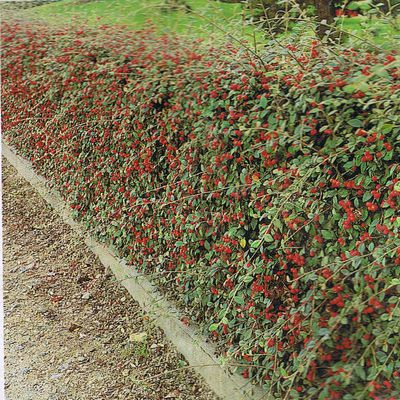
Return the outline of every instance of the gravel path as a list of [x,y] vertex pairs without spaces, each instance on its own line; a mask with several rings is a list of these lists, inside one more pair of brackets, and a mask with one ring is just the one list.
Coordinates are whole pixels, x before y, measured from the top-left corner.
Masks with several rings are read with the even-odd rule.
[[100,400],[104,399],[147,400],[180,399],[216,400],[216,398],[186,364],[166,339],[161,331],[153,325],[137,304],[107,273],[96,258],[40,197],[27,182],[20,178],[8,162],[3,161],[3,238],[6,394],[8,400]]

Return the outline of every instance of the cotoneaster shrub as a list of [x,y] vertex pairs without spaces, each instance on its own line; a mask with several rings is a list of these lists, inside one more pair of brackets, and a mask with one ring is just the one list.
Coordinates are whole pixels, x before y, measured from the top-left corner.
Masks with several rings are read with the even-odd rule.
[[135,267],[150,275],[221,343],[221,352],[241,366],[241,374],[263,384],[269,399],[396,399],[400,397],[399,320],[400,247],[399,229],[400,169],[399,160],[400,130],[399,111],[400,99],[399,62],[395,54],[382,55],[354,49],[326,48],[317,41],[299,41],[298,45],[270,45],[260,58],[231,46],[217,48],[171,36],[156,36],[151,29],[132,33],[106,26],[94,31],[85,27],[56,30],[20,21],[3,24],[2,85],[3,136],[63,193],[77,217],[102,240],[112,244]]

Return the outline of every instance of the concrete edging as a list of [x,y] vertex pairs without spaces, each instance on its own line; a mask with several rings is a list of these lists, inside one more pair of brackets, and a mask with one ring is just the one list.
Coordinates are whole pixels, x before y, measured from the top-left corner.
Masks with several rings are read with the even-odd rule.
[[70,209],[56,190],[49,189],[44,178],[36,174],[30,162],[17,155],[14,149],[3,142],[2,147],[2,153],[5,157],[17,170],[19,174],[33,186],[45,201],[49,203],[52,207],[71,228],[83,238],[85,243],[100,260],[105,267],[111,270],[118,282],[122,284],[133,298],[140,304],[141,308],[153,318],[154,323],[162,329],[168,338],[185,358],[197,373],[201,375],[212,390],[224,400],[257,400],[266,399],[266,395],[260,388],[253,385],[236,373],[231,373],[227,367],[222,365],[215,353],[215,345],[206,342],[206,337],[198,333],[194,328],[182,324],[179,311],[169,302],[164,299],[153,284],[143,275],[136,272],[123,261],[117,257],[114,252],[87,234],[81,224],[73,220]]

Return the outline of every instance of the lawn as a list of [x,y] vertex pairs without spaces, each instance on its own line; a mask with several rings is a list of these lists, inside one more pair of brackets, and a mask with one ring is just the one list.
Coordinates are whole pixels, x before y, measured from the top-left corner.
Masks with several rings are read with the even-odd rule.
[[[90,25],[109,24],[125,25],[129,28],[135,29],[151,24],[155,25],[160,32],[177,32],[181,34],[193,34],[197,36],[208,38],[227,33],[241,39],[245,38],[252,42],[255,36],[258,43],[265,41],[263,34],[253,27],[248,26],[245,22],[241,4],[232,4],[209,0],[187,0],[187,4],[191,7],[191,13],[184,10],[166,11],[163,0],[98,0],[92,1],[70,0],[64,0],[60,2],[52,3],[24,11],[27,16],[40,18],[55,23],[70,23],[78,21],[87,21]],[[349,41],[368,40],[385,48],[397,48],[399,43],[400,31],[383,19],[374,19],[370,20],[364,17],[344,18],[337,21],[342,31],[349,32]]]
[[181,33],[194,33],[201,36],[220,31],[219,27],[224,27],[228,26],[236,28],[240,25],[244,27],[241,17],[241,4],[229,4],[204,0],[192,0],[186,1],[193,10],[189,13],[184,10],[168,11],[163,6],[164,2],[159,0],[150,0],[146,1],[136,0],[100,0],[89,2],[81,2],[77,0],[64,0],[64,1],[33,8],[26,12],[27,14],[41,17],[53,22],[71,22],[76,19],[85,20],[91,24],[116,24],[125,25],[130,28],[136,28],[148,25],[150,20],[161,32],[170,31]]
[[358,37],[373,42],[378,45],[388,48],[399,49],[400,30],[396,29],[396,28],[400,27],[400,19],[397,17],[396,23],[396,27],[387,20],[375,18],[370,19],[365,17],[359,16],[360,17],[344,18],[338,19],[338,25],[345,31],[355,36],[349,39],[354,41]]

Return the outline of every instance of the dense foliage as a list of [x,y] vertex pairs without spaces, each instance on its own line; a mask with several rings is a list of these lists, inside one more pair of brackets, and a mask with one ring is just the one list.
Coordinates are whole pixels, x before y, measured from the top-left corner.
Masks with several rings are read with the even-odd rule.
[[317,41],[300,41],[295,45],[272,44],[261,57],[229,46],[223,50],[173,37],[157,37],[151,30],[128,33],[111,27],[50,30],[43,26],[12,22],[3,24],[2,69],[3,131],[5,138],[62,192],[76,214],[99,238],[114,245],[133,266],[153,276],[160,286],[170,293],[223,344],[228,356],[236,359],[244,376],[262,382],[270,398],[361,399],[396,399],[400,397],[399,321],[400,261],[399,213],[400,187],[399,147],[400,143],[400,97],[399,62],[394,54],[379,55],[353,49],[327,48]]

